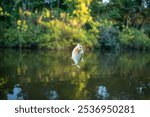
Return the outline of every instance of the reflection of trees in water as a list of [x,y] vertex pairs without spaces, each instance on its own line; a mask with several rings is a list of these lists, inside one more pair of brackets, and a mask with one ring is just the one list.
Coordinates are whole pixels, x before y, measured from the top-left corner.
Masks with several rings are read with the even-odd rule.
[[26,51],[21,54],[21,60],[19,57],[18,59],[19,53],[12,51],[8,53],[10,54],[3,53],[2,59],[2,63],[0,67],[0,73],[4,79],[7,79],[7,86],[2,90],[7,90],[7,92],[11,92],[16,84],[20,84],[20,88],[22,89],[22,93],[25,98],[23,99],[146,99],[150,98],[148,91],[150,87],[149,84],[150,82],[148,69],[150,68],[150,55],[145,53],[136,54],[130,53],[112,53],[108,52],[100,53],[93,53],[87,52],[85,55],[85,62],[81,63],[80,64],[81,69],[79,69],[75,66],[70,65],[74,62],[70,58],[70,51],[63,52],[55,51],[35,51],[29,52],[31,51]]
[[5,88],[7,81],[7,80],[2,77],[0,77],[0,99],[6,99],[7,90],[5,89],[6,87]]
[[[3,59],[5,64],[1,67],[5,67],[5,69],[8,67],[7,71],[3,73],[1,73],[5,76],[8,76],[8,84],[7,89],[9,90],[8,93],[12,91],[17,81],[17,83],[19,83],[22,88],[23,92],[27,92],[29,100],[30,98],[31,100],[33,96],[36,99],[35,97],[36,95],[38,100],[40,92],[43,97],[41,95],[41,99],[48,99],[51,97],[44,97],[44,95],[55,95],[51,93],[53,92],[57,93],[58,92],[62,95],[64,95],[64,100],[69,92],[71,94],[73,95],[70,95],[70,99],[76,98],[78,99],[82,99],[86,93],[87,92],[83,93],[86,82],[86,77],[88,78],[90,77],[88,73],[83,70],[80,71],[79,69],[74,66],[70,65],[72,64],[72,60],[70,58],[70,54],[69,52],[64,54],[65,53],[53,52],[38,52],[38,55],[36,52],[31,53],[25,52],[27,53],[22,53],[22,55],[18,57],[19,53],[11,53],[10,51],[10,55],[7,58],[7,60],[5,60],[5,55]],[[82,65],[84,70],[84,64],[86,63],[81,63],[81,67]],[[59,90],[56,92],[55,89]],[[9,71],[9,75],[7,72],[8,71]]]
[[[150,64],[150,54],[146,53],[122,53],[118,55],[115,56],[114,53],[109,53],[101,57],[101,60],[104,56],[104,61],[101,61],[100,64],[101,69],[100,70],[98,73],[102,73],[100,75],[102,79],[101,81],[103,82],[110,92],[111,99],[150,99],[150,95],[148,92],[148,91],[150,88],[148,85],[150,82],[150,77],[149,79],[150,73],[149,74]],[[142,93],[140,95],[139,92],[138,87],[141,87],[142,84],[145,87]]]

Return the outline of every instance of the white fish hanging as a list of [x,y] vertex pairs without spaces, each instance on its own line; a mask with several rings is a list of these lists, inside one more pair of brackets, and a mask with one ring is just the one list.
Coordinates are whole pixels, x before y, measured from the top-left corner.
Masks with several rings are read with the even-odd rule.
[[84,51],[83,50],[82,46],[80,44],[76,44],[78,45],[73,49],[72,53],[72,57],[71,57],[75,64],[71,64],[74,65],[75,65],[79,68],[81,67],[77,64],[81,61],[79,60],[84,61],[83,58]]

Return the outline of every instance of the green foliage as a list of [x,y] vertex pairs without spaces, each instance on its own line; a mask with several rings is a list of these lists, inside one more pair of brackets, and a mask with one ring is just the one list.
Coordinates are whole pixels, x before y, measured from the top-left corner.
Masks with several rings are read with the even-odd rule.
[[[14,47],[25,48],[29,48],[36,45],[36,47],[41,48],[59,49],[63,49],[70,48],[78,43],[82,43],[85,47],[89,48],[93,48],[94,46],[98,46],[97,39],[96,39],[98,35],[97,36],[98,30],[97,31],[98,23],[91,20],[89,20],[90,16],[90,14],[85,14],[85,17],[82,18],[87,20],[85,22],[80,20],[76,17],[71,17],[68,13],[60,11],[58,12],[57,13],[45,8],[40,12],[35,11],[35,13],[28,11],[29,10],[23,11],[20,7],[19,12],[19,19],[14,23],[16,24],[10,27],[11,28],[6,29],[5,36],[3,42],[6,48],[7,47]],[[90,25],[90,28],[87,29],[86,25]],[[86,10],[88,10],[87,7]]]
[[120,31],[119,31],[118,27],[114,27],[112,22],[109,22],[105,20],[101,23],[103,24],[100,26],[100,38],[99,42],[101,43],[101,47],[104,49],[114,49],[112,48],[116,49],[119,49],[119,40],[118,36]]
[[[48,22],[43,22],[45,21],[40,22],[40,24],[36,25],[29,21],[26,24],[24,21],[18,20],[17,23],[17,27],[11,27],[6,30],[5,35],[5,40],[3,40],[4,45],[7,47],[17,47],[20,45],[20,41],[21,39],[21,44],[23,48],[28,48],[36,46],[36,47],[43,48],[58,49],[62,49],[69,48],[76,45],[78,43],[82,43],[85,47],[92,48],[97,42],[95,38],[95,36],[89,34],[86,30],[73,26],[70,25],[72,24],[67,24],[62,21],[58,20],[52,20]],[[88,31],[91,32],[95,30],[93,29],[92,29]],[[23,22],[22,24],[20,23]]]
[[18,29],[17,26],[11,27],[6,30],[4,37],[5,37],[3,41],[5,47],[19,47],[20,43],[21,40],[21,44],[23,48],[39,47],[38,46],[38,38],[43,32],[44,31],[45,31],[44,27],[43,27],[40,25],[35,25],[31,23],[28,23],[29,26],[27,30],[24,30],[24,26],[21,28],[23,29],[22,31],[19,27]]
[[150,49],[150,40],[146,34],[143,34],[145,33],[141,30],[139,30],[132,28],[125,27],[121,33],[120,32],[119,37],[121,45],[123,45],[123,46],[128,48],[129,47],[135,49],[140,49],[144,50],[146,49]]
[[6,99],[7,91],[8,90],[5,90],[6,85],[8,81],[4,78],[2,77],[0,77],[0,99]]
[[43,25],[47,27],[48,27],[48,32],[40,36],[39,39],[40,47],[47,47],[53,49],[62,49],[69,48],[76,45],[76,44],[80,42],[81,43],[87,47],[88,47],[92,48],[90,47],[94,46],[95,43],[92,41],[90,40],[94,40],[92,36],[90,35],[84,30],[77,27],[70,26],[70,25],[58,20],[53,20],[51,21],[46,23],[44,22],[41,24]]
[[[0,3],[0,31],[2,35],[0,35],[0,47],[17,47],[21,48],[36,47],[43,48],[60,49],[69,48],[75,45],[79,42],[83,44],[88,48],[98,48],[102,46],[111,48],[119,48],[123,47],[128,46],[134,49],[145,49],[149,48],[149,13],[149,1],[145,0],[145,2],[137,0],[132,1],[124,0],[111,0],[107,3],[105,3],[101,0],[53,0],[48,3],[44,3],[43,0],[32,1],[28,2],[19,0],[13,1],[6,0]],[[132,34],[128,33],[126,26],[130,28]],[[120,39],[118,39],[118,34],[119,36]]]
[[0,9],[0,16],[9,16],[10,15],[6,10],[5,12],[1,6]]
[[92,20],[92,17],[90,15],[90,9],[88,9],[89,4],[90,6],[91,0],[87,0],[81,1],[83,0],[77,0],[77,4],[75,5],[75,9],[74,9],[73,14],[81,23],[82,24],[86,24],[84,23],[88,22]]

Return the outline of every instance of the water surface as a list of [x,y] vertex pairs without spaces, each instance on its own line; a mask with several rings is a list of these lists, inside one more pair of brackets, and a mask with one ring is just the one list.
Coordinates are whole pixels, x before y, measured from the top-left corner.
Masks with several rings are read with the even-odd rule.
[[73,99],[93,99],[114,99],[121,100],[128,99],[126,100],[137,99],[150,99],[150,53],[136,52],[99,52],[101,51],[93,52],[85,52],[84,62],[80,63],[81,70],[77,66],[72,66],[73,62],[70,57],[71,57],[71,51],[34,51],[24,50],[21,52],[14,50],[2,50],[1,48],[0,53],[0,99],[5,99],[12,100],[10,99],[24,100],[28,99],[33,100],[40,99],[45,100],[62,99],[60,100]]

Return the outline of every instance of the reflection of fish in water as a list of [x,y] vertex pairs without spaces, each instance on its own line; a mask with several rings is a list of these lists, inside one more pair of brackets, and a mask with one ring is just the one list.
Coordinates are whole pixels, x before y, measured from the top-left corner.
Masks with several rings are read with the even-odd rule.
[[72,58],[71,56],[72,60],[76,63],[71,65],[76,65],[79,69],[80,67],[78,64],[81,59],[83,62],[83,56],[84,52],[82,46],[80,44],[76,44],[78,45],[73,49],[72,54]]

